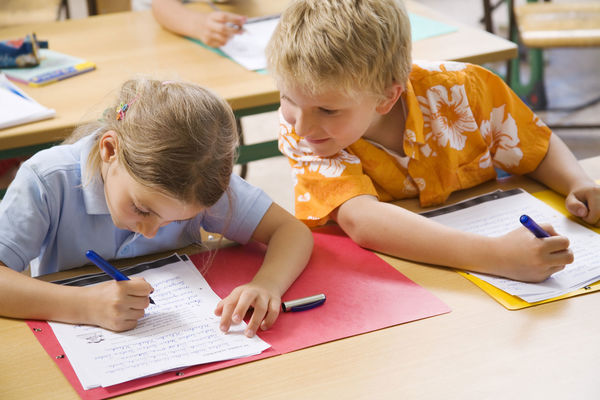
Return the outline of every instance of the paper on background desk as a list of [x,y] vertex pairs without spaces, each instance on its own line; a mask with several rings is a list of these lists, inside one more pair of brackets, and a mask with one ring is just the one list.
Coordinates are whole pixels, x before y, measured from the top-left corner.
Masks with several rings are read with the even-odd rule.
[[244,357],[260,353],[271,346],[258,337],[248,338],[242,333],[247,325],[243,322],[233,328],[225,335],[219,328],[220,318],[215,316],[213,312],[219,299],[191,261],[179,261],[154,269],[149,269],[133,276],[143,276],[155,289],[152,298],[157,303],[146,308],[146,315],[140,319],[136,328],[126,332],[117,333],[97,327],[49,322],[84,389],[109,386],[138,378],[193,365]]
[[264,17],[266,18],[249,19],[243,27],[244,33],[233,36],[225,45],[220,48],[225,54],[241,65],[250,70],[256,70],[265,69],[267,65],[265,54],[265,50],[269,40],[272,35],[279,20],[279,16]]
[[471,272],[469,273],[508,293],[519,297],[529,303],[537,302],[566,294],[600,280],[600,261],[597,255],[600,248],[600,235],[568,218],[550,206],[521,189],[517,189],[504,192],[500,191],[478,197],[447,207],[422,214],[443,224],[460,230],[494,237],[502,235],[521,226],[518,218],[525,213],[537,222],[551,224],[558,233],[569,238],[576,260],[543,282],[539,283],[528,283]]
[[[249,70],[263,70],[267,68],[267,63],[265,55],[265,49],[279,21],[279,15],[265,17],[251,18],[244,26],[244,33],[238,35],[234,35],[228,43],[219,48],[224,54]],[[457,27],[435,20],[415,14],[409,12],[409,16],[411,27],[411,36],[413,42],[457,31]]]
[[41,105],[6,78],[4,74],[0,72],[0,129],[54,117],[55,111]]

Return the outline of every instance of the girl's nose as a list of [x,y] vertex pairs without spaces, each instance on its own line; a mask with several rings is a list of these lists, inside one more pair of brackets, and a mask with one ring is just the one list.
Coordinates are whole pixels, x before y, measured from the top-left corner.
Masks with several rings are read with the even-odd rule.
[[138,223],[137,230],[142,235],[147,238],[153,238],[156,234],[160,226],[158,223],[144,222],[146,223]]

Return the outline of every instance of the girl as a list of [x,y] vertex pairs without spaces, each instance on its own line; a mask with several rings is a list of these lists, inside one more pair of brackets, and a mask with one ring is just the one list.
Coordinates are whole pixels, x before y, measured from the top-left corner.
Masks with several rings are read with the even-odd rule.
[[93,248],[106,259],[126,258],[178,248],[200,241],[200,229],[221,233],[226,237],[241,243],[253,239],[268,245],[264,263],[252,281],[235,289],[218,304],[215,313],[221,316],[221,329],[226,332],[232,323],[238,324],[252,306],[253,312],[245,334],[252,337],[258,328],[268,329],[278,317],[281,296],[305,267],[312,249],[312,235],[304,225],[269,199],[267,195],[232,173],[237,143],[236,125],[233,114],[227,103],[205,89],[193,84],[140,79],[125,82],[120,91],[117,104],[107,110],[102,120],[79,127],[65,144],[40,152],[24,163],[0,204],[0,315],[17,318],[40,319],[101,326],[116,331],[132,329],[144,314],[152,288],[145,280],[111,281],[89,287],[67,287],[37,280],[20,273],[31,261],[31,276],[37,276],[86,264],[85,251]]

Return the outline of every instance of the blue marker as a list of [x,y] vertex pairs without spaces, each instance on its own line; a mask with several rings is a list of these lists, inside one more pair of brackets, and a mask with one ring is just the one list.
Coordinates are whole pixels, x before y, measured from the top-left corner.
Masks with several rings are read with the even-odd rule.
[[287,301],[282,303],[282,308],[284,312],[295,312],[308,310],[316,307],[321,305],[325,302],[326,298],[325,294],[319,294],[311,296],[294,300]]
[[[92,250],[88,250],[86,253],[86,257],[111,277],[117,281],[121,281],[130,280],[130,279],[115,267],[113,266],[104,259],[102,257]],[[155,304],[153,300],[149,298],[151,304]]]
[[531,218],[527,215],[522,215],[520,218],[520,222],[538,238],[550,237],[551,235],[543,229]]

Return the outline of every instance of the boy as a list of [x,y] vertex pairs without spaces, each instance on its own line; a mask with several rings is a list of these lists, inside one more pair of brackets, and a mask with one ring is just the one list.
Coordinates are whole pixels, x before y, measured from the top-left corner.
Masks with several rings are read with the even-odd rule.
[[267,49],[270,71],[275,78],[281,94],[279,149],[289,158],[294,174],[296,216],[312,227],[334,219],[358,245],[406,259],[487,273],[524,281],[541,282],[574,260],[568,240],[546,225],[552,236],[540,241],[523,227],[496,238],[457,231],[385,202],[417,196],[424,207],[442,204],[452,192],[475,186],[496,177],[494,166],[514,174],[526,174],[566,196],[567,210],[589,223],[598,224],[600,216],[600,189],[583,171],[570,151],[497,76],[477,66],[460,63],[421,62],[411,65],[411,42],[409,19],[400,0],[297,0],[285,11]]

